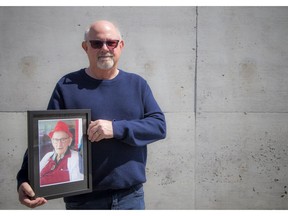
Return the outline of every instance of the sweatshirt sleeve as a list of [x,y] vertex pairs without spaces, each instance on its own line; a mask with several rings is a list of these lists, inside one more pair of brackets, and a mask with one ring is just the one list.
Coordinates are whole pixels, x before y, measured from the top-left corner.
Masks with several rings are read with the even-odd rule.
[[20,185],[24,182],[29,182],[28,177],[28,150],[25,151],[27,152],[25,152],[21,168],[18,173],[17,176],[17,190],[19,189]]
[[63,100],[63,96],[62,96],[59,84],[57,83],[56,87],[54,89],[50,99],[48,105],[47,109],[50,110],[65,109],[65,104]]
[[144,116],[142,119],[128,120],[113,120],[113,126],[114,138],[122,141],[123,142],[133,146],[144,146],[153,142],[157,141],[166,137],[166,123],[164,115],[153,96],[152,92],[150,88],[147,83],[143,104],[144,106]]

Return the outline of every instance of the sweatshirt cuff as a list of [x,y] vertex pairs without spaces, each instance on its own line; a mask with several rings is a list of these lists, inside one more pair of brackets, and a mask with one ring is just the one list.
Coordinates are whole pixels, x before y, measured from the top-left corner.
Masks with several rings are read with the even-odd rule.
[[115,139],[123,139],[125,136],[125,131],[124,122],[126,121],[122,120],[122,121],[113,120],[112,123],[113,130],[113,134]]

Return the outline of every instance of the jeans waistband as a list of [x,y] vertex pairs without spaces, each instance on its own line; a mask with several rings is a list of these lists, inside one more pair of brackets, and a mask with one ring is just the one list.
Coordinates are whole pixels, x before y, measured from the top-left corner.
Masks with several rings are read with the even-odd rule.
[[97,190],[87,194],[78,195],[69,197],[64,197],[64,201],[67,203],[74,202],[79,202],[79,200],[81,200],[85,202],[86,200],[97,199],[112,196],[117,194],[118,197],[123,197],[135,192],[136,191],[137,191],[144,186],[143,185],[142,183],[129,187],[131,188],[119,189],[100,190],[97,191]]
[[94,194],[96,196],[101,196],[99,197],[105,196],[109,196],[114,194],[118,194],[120,196],[125,196],[134,192],[138,190],[142,187],[143,187],[143,183],[139,184],[129,187],[131,188],[115,189],[101,190],[97,190],[93,191],[91,195]]
[[135,185],[127,189],[112,190],[112,194],[116,194],[120,197],[123,197],[135,192],[136,191],[137,191],[144,186],[142,185],[144,184],[139,184]]

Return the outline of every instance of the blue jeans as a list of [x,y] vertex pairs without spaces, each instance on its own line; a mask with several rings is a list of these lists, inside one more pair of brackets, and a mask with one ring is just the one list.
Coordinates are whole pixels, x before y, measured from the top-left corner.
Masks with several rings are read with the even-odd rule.
[[74,210],[78,209],[87,210],[144,210],[145,208],[143,185],[138,185],[132,187],[128,189],[115,190],[111,190],[97,194],[87,201],[81,202],[81,200],[78,202],[66,202],[66,210]]

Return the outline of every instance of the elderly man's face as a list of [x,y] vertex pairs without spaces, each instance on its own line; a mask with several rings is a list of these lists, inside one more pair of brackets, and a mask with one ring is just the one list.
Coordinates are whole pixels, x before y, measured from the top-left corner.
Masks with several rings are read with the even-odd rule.
[[71,144],[72,143],[72,139],[68,134],[63,131],[55,131],[53,135],[51,140],[55,151],[58,155],[62,155],[66,152],[68,148]]
[[[118,63],[124,43],[121,40],[119,33],[114,27],[115,26],[105,25],[98,25],[94,27],[96,28],[91,28],[90,32],[89,32],[87,45],[88,47],[87,52],[86,50],[90,63],[91,61],[93,65],[95,65],[100,69],[104,70],[108,70],[114,67]],[[95,40],[104,42],[116,40],[120,40],[116,48],[113,48],[109,47],[105,42],[103,45],[101,48],[96,49],[92,47],[90,42],[88,41]]]

